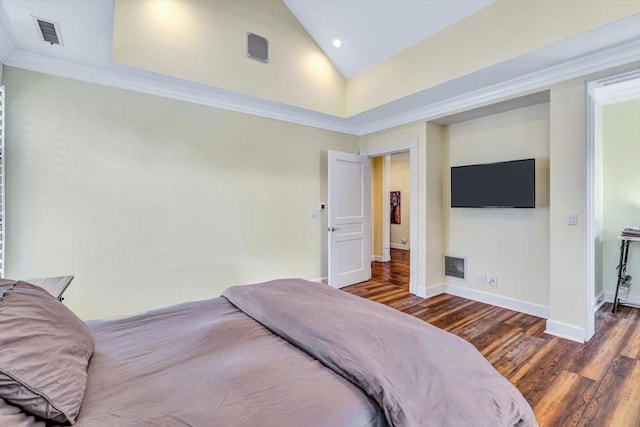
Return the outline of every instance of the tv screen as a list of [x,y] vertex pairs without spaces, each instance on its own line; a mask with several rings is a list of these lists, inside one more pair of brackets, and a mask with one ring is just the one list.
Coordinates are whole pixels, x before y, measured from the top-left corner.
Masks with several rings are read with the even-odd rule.
[[487,208],[496,207],[507,208],[511,207],[518,208],[535,208],[535,159],[527,159],[506,162],[451,167],[451,207],[462,208],[466,207],[477,208]]

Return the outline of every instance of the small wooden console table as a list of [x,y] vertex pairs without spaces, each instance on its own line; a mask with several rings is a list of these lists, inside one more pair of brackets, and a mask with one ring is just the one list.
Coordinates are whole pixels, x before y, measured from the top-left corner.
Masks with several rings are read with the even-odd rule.
[[620,259],[618,269],[618,275],[615,294],[612,312],[615,313],[617,309],[619,303],[618,298],[619,289],[621,285],[626,279],[626,274],[627,264],[628,260],[629,248],[632,242],[640,242],[640,237],[635,237],[620,235],[619,238],[621,240],[620,253]]

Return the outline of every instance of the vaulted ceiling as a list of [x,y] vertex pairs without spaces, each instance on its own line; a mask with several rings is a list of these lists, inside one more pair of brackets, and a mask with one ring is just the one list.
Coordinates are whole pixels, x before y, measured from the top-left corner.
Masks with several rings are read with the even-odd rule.
[[[521,94],[558,81],[640,60],[640,3],[623,1],[584,2],[582,8],[567,6],[567,2],[449,1],[358,1],[294,1],[197,2],[180,0],[91,0],[0,0],[0,58],[3,64],[228,109],[355,134],[363,134],[416,120],[433,119],[455,111],[473,108],[489,100]],[[245,31],[259,31],[269,39],[273,59],[269,65],[255,63],[244,56]],[[59,27],[63,45],[50,45],[41,39],[34,16],[57,23]],[[338,50],[330,44],[334,38],[340,38],[343,44]]]
[[[365,69],[386,59],[478,11],[491,4],[495,0],[460,0],[456,1],[444,0],[417,1],[413,0],[357,0],[343,1],[309,0],[283,0],[287,6],[346,79],[353,77]],[[338,49],[331,42],[336,39],[341,40],[341,45]]]

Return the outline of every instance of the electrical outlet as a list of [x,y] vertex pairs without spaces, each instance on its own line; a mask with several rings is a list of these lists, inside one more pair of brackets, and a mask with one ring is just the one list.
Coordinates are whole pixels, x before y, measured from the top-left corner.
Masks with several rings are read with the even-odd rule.
[[486,282],[486,275],[484,274],[476,274],[475,282],[479,284],[485,284]]
[[491,286],[497,286],[497,276],[495,275],[488,275],[487,277],[487,281],[486,283]]

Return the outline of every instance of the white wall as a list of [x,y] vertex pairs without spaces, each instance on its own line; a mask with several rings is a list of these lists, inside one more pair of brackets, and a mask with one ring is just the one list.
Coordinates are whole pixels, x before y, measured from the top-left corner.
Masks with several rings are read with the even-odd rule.
[[[390,191],[401,191],[401,224],[390,224],[390,241],[391,245],[399,245],[403,249],[409,249],[410,243],[410,208],[411,204],[410,191],[410,156],[408,151],[401,153],[390,155],[390,174],[389,179]],[[387,210],[391,207],[385,207]],[[406,239],[404,243],[401,240]]]
[[[545,306],[549,304],[549,211],[548,194],[549,154],[549,103],[529,107],[455,124],[449,126],[448,151],[449,164],[445,169],[445,193],[447,200],[446,206],[450,206],[450,166],[457,166],[532,158],[536,158],[536,209],[492,209],[448,208],[446,248],[447,254],[467,258],[467,281],[447,278],[448,282],[478,290]],[[496,274],[498,286],[494,287],[475,283],[476,274]]]
[[[602,249],[602,282],[606,291],[614,294],[617,276],[616,268],[619,264],[620,242],[618,238],[621,230],[627,226],[640,226],[640,99],[619,104],[603,106],[602,112],[603,152]],[[629,250],[629,261],[626,272],[633,277],[629,299],[640,303],[640,243],[633,243]]]
[[3,76],[7,93],[7,214],[7,277],[26,278],[72,274],[77,275],[67,292],[65,303],[84,319],[127,314],[178,302],[216,296],[228,286],[282,277],[320,278],[326,275],[326,218],[312,219],[310,213],[322,201],[326,202],[326,150],[357,151],[356,137],[298,125],[5,67]]

